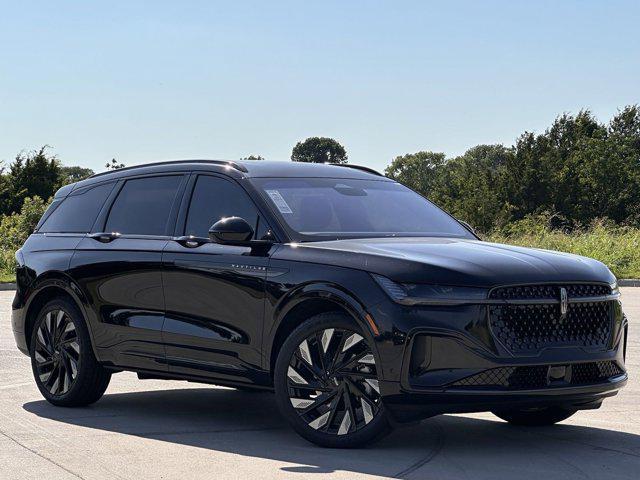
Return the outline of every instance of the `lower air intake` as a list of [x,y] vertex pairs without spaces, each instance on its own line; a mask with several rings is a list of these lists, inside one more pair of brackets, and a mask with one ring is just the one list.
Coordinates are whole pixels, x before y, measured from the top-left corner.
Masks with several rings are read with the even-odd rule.
[[461,379],[449,385],[454,387],[518,389],[535,389],[564,384],[575,385],[584,385],[600,383],[617,376],[624,374],[624,370],[613,361],[600,361],[579,364],[567,365],[565,369],[566,373],[563,379],[554,378],[550,373],[551,366],[547,365],[498,367]]

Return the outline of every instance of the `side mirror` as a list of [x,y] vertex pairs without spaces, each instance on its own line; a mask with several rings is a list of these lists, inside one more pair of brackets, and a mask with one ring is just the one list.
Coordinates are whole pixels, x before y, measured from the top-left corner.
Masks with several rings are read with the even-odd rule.
[[216,243],[227,245],[246,246],[250,246],[255,231],[247,221],[240,217],[228,217],[220,220],[211,226],[208,233],[210,240]]

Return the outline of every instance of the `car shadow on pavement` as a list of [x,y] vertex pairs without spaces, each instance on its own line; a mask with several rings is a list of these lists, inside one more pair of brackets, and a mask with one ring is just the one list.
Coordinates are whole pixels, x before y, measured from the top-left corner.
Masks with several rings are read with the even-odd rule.
[[[329,450],[313,446],[296,435],[278,413],[272,394],[213,388],[190,388],[172,390],[109,394],[91,407],[71,409],[55,407],[42,400],[24,404],[25,410],[42,418],[86,428],[140,437],[251,457],[270,459],[288,464],[281,467],[282,471],[305,473],[327,473],[341,471],[385,476],[391,478],[488,478],[497,479],[558,478],[635,478],[640,470],[640,436],[606,429],[563,424],[551,427],[529,428],[513,427],[503,422],[460,416],[439,416],[409,427],[400,428],[391,435],[370,447],[357,450]],[[91,440],[92,431],[77,432]]]

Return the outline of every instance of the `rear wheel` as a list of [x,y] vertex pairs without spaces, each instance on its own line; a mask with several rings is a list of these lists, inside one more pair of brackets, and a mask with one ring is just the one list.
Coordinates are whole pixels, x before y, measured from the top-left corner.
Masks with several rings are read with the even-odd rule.
[[32,332],[30,347],[32,369],[38,388],[47,401],[57,406],[84,406],[97,401],[103,394],[109,383],[111,374],[98,363],[93,353],[88,331],[83,317],[76,305],[66,299],[60,298],[48,302],[39,313]]
[[527,426],[548,426],[562,421],[572,416],[577,410],[568,410],[557,407],[547,407],[542,409],[530,410],[521,410],[493,411],[494,415],[514,425]]
[[340,313],[326,313],[312,317],[295,330],[285,342],[278,356],[274,379],[277,402],[282,413],[296,431],[304,438],[320,446],[342,448],[356,447],[377,440],[390,431],[388,416],[383,405],[378,380],[378,370],[372,349],[360,330],[350,318]]

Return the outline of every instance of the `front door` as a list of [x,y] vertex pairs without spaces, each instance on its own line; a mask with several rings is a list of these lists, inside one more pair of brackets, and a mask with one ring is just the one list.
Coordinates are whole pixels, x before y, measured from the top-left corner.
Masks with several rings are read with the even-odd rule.
[[[223,217],[240,216],[255,227],[257,239],[268,229],[254,203],[239,184],[224,177],[206,174],[194,174],[177,223],[175,239],[166,245],[163,256],[163,282],[165,295],[166,315],[163,331],[169,370],[180,374],[262,384],[266,379],[262,367],[261,342],[265,294],[265,282],[269,261],[269,253],[254,254],[250,248],[222,245],[205,241],[210,226]],[[190,235],[202,240],[187,242],[181,237]]]

